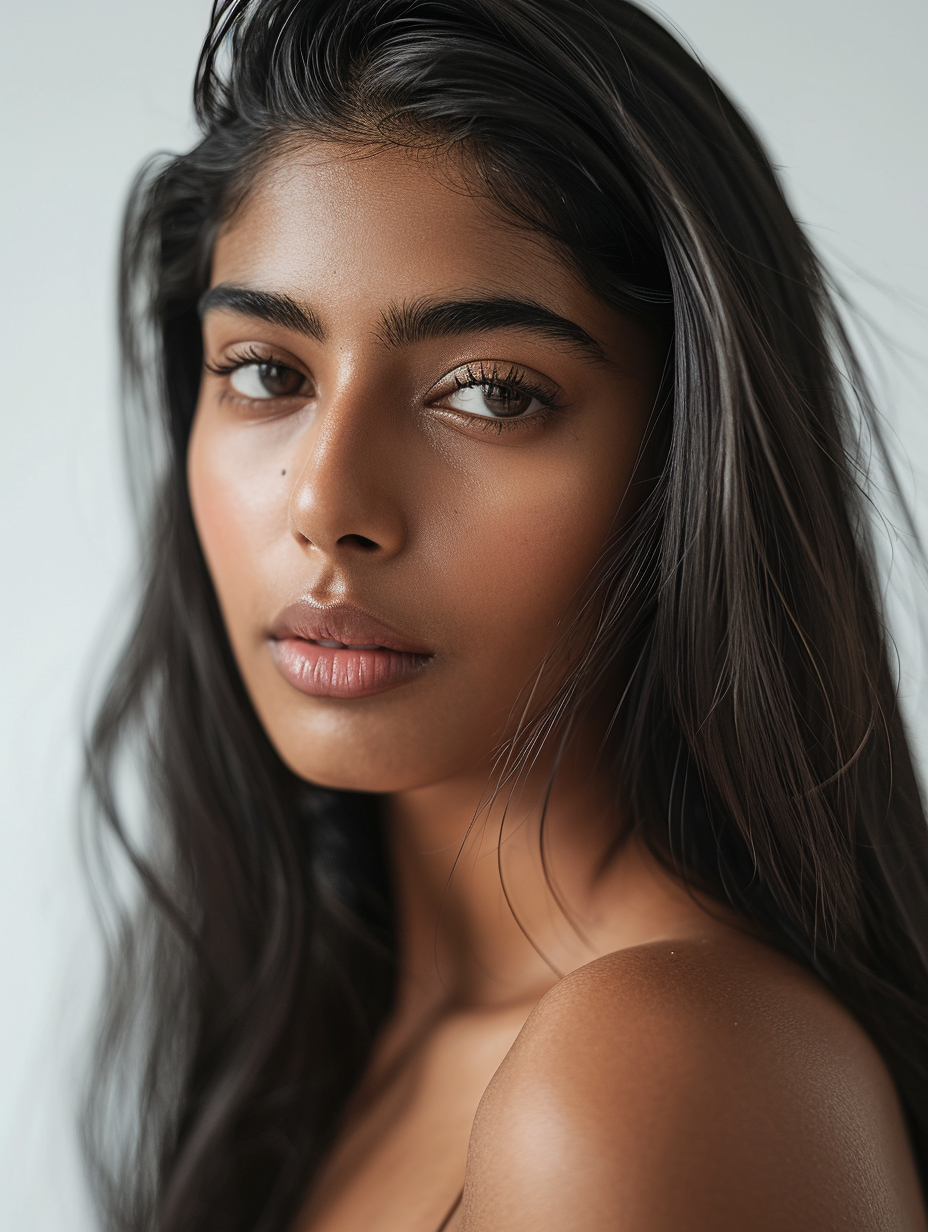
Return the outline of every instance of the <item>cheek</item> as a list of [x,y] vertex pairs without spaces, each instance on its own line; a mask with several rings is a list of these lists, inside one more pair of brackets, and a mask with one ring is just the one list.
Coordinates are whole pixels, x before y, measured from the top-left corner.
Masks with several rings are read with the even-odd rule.
[[287,468],[276,445],[259,441],[254,433],[224,430],[210,420],[209,414],[197,413],[188,446],[187,475],[192,511],[200,543],[233,641],[237,624],[250,615],[260,601],[253,563],[274,544],[279,542],[287,523],[286,476],[280,473]]
[[543,504],[522,500],[513,492],[511,503],[497,497],[476,525],[458,539],[458,578],[462,584],[460,600],[480,609],[479,619],[487,631],[508,632],[508,640],[518,647],[531,633],[544,631],[559,615],[585,569],[588,545],[576,517],[571,517],[572,501],[550,492]]
[[481,476],[479,488],[459,514],[459,528],[455,539],[456,579],[464,583],[460,597],[487,631],[497,630],[517,658],[533,656],[537,664],[575,596],[595,568],[611,530],[627,510],[623,498],[630,482],[638,437],[636,431],[609,433],[592,448],[561,438],[561,448],[533,459],[489,459],[488,472]]

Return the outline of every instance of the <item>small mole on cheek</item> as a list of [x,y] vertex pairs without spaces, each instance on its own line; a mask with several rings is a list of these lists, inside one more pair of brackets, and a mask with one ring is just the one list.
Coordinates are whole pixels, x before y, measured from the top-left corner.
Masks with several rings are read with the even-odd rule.
[[281,472],[281,476],[285,476],[286,475],[286,471],[284,468]]

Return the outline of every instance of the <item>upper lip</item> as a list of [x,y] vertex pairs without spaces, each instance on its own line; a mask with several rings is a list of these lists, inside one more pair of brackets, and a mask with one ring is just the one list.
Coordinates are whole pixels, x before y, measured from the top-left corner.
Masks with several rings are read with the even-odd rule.
[[337,641],[347,645],[371,645],[399,652],[428,655],[432,653],[406,638],[388,623],[347,602],[322,605],[307,597],[302,597],[283,608],[270,628],[270,635],[276,639],[295,637],[311,641]]

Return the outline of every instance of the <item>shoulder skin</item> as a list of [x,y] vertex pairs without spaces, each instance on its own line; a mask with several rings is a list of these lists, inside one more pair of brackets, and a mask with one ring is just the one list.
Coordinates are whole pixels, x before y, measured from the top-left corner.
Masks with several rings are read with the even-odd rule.
[[856,1022],[812,977],[759,942],[737,938],[727,941],[658,942],[607,955],[563,978],[540,1002],[484,1095],[473,1126],[460,1228],[464,1232],[832,1232],[926,1232],[925,1214],[896,1091],[874,1046]]

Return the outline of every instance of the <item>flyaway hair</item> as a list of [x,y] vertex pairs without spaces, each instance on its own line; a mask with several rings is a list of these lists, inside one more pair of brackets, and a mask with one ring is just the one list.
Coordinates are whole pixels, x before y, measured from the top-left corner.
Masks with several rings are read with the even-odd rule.
[[[235,0],[217,5],[198,69],[195,101],[202,137],[189,154],[156,160],[141,173],[128,204],[122,254],[121,321],[129,447],[145,531],[144,583],[136,624],[88,740],[88,799],[98,847],[126,853],[139,891],[113,924],[109,993],[86,1115],[86,1153],[109,1232],[284,1232],[293,1218],[390,1007],[396,975],[396,938],[377,798],[315,788],[285,769],[256,719],[233,660],[192,520],[184,463],[202,365],[198,302],[208,287],[212,242],[271,161],[308,139],[445,152],[513,222],[544,234],[603,302],[653,321],[669,340],[666,374],[650,432],[656,470],[648,500],[589,586],[596,636],[557,698],[525,724],[522,753],[559,732],[580,706],[607,698],[615,713],[606,749],[623,815],[667,865],[765,929],[783,950],[819,976],[868,1031],[895,1077],[924,1182],[928,1181],[928,831],[889,665],[871,536],[860,435],[879,444],[878,423],[819,262],[792,215],[759,140],[715,81],[661,24],[623,0]],[[150,839],[133,838],[117,788],[128,757],[139,765],[152,819]]]

